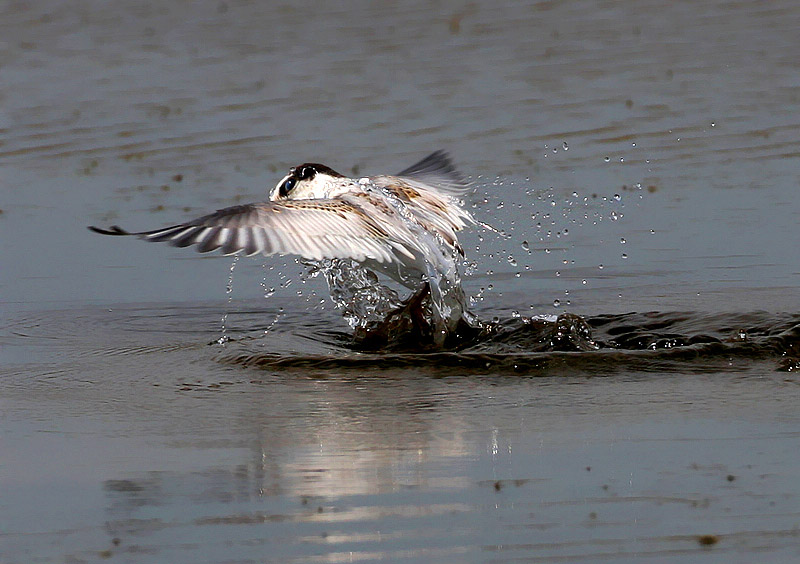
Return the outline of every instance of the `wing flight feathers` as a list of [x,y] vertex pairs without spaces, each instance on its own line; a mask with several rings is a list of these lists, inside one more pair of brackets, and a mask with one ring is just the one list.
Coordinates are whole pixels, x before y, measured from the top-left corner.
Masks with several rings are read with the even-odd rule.
[[449,156],[445,151],[438,150],[423,159],[400,172],[397,176],[414,180],[434,187],[454,195],[461,195],[469,188],[469,184],[456,169]]
[[361,209],[345,201],[335,200],[296,200],[285,202],[270,202],[236,206],[219,210],[214,213],[180,224],[150,231],[130,232],[115,225],[105,229],[90,225],[89,230],[100,234],[118,236],[134,236],[150,242],[165,242],[176,247],[196,246],[197,251],[202,253],[220,250],[225,256],[240,253],[247,255],[296,254],[312,260],[327,258],[351,258],[357,260],[373,259],[381,263],[396,260],[397,252],[411,256],[405,246],[397,241],[389,242],[390,236]]

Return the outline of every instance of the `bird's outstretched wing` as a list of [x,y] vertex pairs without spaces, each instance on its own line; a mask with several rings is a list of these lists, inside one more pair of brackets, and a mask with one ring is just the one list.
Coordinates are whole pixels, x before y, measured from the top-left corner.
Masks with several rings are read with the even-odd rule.
[[187,247],[195,245],[198,252],[220,251],[226,255],[241,253],[248,255],[296,254],[311,260],[330,258],[351,259],[359,261],[370,259],[383,263],[397,260],[399,254],[411,257],[410,251],[359,207],[341,199],[311,200],[256,203],[229,207],[185,223],[151,231],[129,232],[117,226],[106,229],[90,226],[89,230],[106,235],[128,235],[152,242],[165,242],[176,247]]
[[475,222],[470,213],[461,207],[459,200],[470,186],[458,172],[446,153],[440,150],[429,155],[417,163],[407,168],[395,176],[372,176],[373,183],[400,201],[408,205],[407,209],[425,229],[440,235],[445,242],[460,250],[457,240],[456,232],[464,228],[466,224]]
[[460,175],[446,152],[439,150],[400,172],[396,175],[422,184],[431,186],[452,196],[462,196],[471,185]]

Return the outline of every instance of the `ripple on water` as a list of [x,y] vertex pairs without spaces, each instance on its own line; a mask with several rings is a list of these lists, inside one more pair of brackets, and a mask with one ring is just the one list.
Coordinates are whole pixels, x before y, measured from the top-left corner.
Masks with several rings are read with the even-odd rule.
[[266,368],[362,369],[401,370],[413,367],[437,374],[504,373],[533,373],[543,375],[583,372],[606,374],[621,370],[652,372],[669,370],[690,373],[737,369],[756,361],[772,361],[779,370],[794,370],[800,356],[800,314],[773,315],[764,313],[740,314],[705,314],[649,312],[614,315],[600,315],[584,318],[570,314],[562,314],[555,320],[515,318],[487,325],[480,331],[451,346],[449,350],[421,352],[408,346],[366,350],[343,333],[317,334],[316,341],[327,348],[319,354],[287,354],[274,348],[267,353],[260,351],[257,342],[241,342],[216,356],[221,363]]
[[201,361],[208,356],[194,352],[189,359],[185,351],[207,351],[210,357],[224,365],[270,369],[360,370],[367,368],[400,373],[411,367],[434,375],[503,373],[547,375],[571,373],[605,374],[624,371],[697,373],[748,367],[753,361],[768,361],[776,370],[795,371],[800,365],[800,314],[655,312],[582,316],[566,313],[554,318],[512,317],[465,333],[443,350],[424,349],[403,338],[380,346],[355,339],[334,312],[314,310],[313,315],[320,318],[311,327],[300,304],[287,304],[278,323],[274,309],[245,308],[234,305],[227,316],[225,330],[230,340],[221,346],[219,312],[230,306],[139,306],[39,312],[8,322],[0,331],[9,371],[34,357],[40,363],[69,361],[74,367],[108,358],[162,357],[166,370],[172,362]]

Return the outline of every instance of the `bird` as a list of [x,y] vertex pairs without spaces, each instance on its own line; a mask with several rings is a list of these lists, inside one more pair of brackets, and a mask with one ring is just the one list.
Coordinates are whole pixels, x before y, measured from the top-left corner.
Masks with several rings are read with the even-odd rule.
[[155,230],[132,232],[115,225],[106,229],[94,226],[87,227],[93,232],[115,236],[132,236],[151,242],[164,242],[176,247],[194,247],[201,253],[219,251],[224,255],[297,255],[309,261],[353,261],[356,265],[387,276],[413,292],[407,303],[419,305],[423,297],[430,297],[431,322],[434,342],[440,345],[467,315],[458,269],[459,259],[465,255],[457,234],[467,226],[478,223],[464,207],[462,200],[471,186],[457,170],[446,152],[438,150],[394,175],[382,175],[350,178],[323,164],[307,162],[291,168],[270,192],[268,201],[228,207],[192,220]]

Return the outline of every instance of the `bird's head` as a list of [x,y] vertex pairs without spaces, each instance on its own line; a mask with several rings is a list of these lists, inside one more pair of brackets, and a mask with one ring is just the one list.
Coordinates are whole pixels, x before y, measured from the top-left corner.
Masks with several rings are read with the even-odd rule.
[[317,199],[330,198],[342,193],[352,184],[352,180],[324,165],[315,163],[305,163],[290,169],[288,174],[277,184],[270,195],[271,201],[288,200]]

